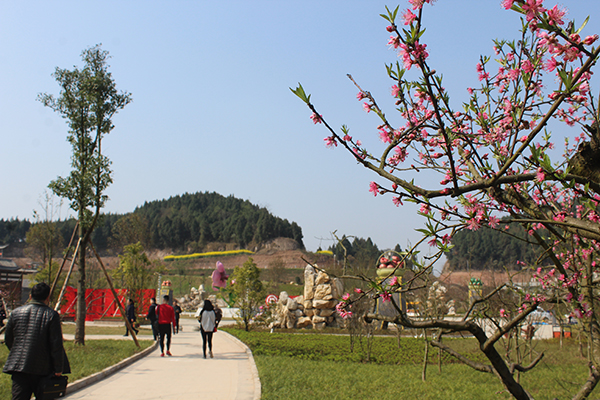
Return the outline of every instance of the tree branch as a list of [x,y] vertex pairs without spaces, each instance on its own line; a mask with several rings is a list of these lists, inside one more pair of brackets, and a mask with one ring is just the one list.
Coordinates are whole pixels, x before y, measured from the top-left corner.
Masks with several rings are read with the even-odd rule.
[[587,399],[596,386],[600,380],[600,373],[594,365],[591,362],[589,365],[589,374],[588,378],[585,383],[579,391],[573,398],[573,400],[580,400]]
[[494,373],[492,366],[481,363],[476,362],[464,356],[457,352],[453,349],[436,340],[432,340],[431,343],[434,347],[437,347],[454,357],[463,363],[478,371],[488,373]]
[[511,375],[516,370],[522,372],[526,372],[534,368],[544,356],[543,352],[536,357],[536,359],[532,361],[529,365],[524,367],[519,364],[515,363],[510,363],[510,368]]

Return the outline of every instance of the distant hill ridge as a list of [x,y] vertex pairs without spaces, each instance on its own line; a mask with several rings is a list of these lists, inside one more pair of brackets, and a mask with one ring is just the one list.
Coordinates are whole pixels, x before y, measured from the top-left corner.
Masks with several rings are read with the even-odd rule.
[[[266,208],[257,206],[246,200],[239,199],[231,195],[226,197],[215,192],[199,192],[174,196],[167,199],[146,202],[131,213],[123,214],[104,214],[98,224],[92,236],[92,241],[99,251],[120,250],[113,240],[116,226],[121,219],[134,215],[141,217],[149,235],[146,245],[147,249],[166,250],[178,253],[209,251],[219,243],[228,248],[246,248],[252,250],[258,249],[264,244],[277,238],[288,238],[295,241],[300,249],[304,249],[302,230],[298,224],[272,215]],[[27,220],[12,219],[8,220],[0,219],[0,244],[11,244],[9,248],[22,254],[27,232],[34,224]],[[65,246],[68,243],[76,223],[74,219],[57,222]],[[11,256],[21,256],[21,254],[6,255]]]
[[175,196],[165,200],[147,202],[142,206],[137,208],[134,213],[142,216],[149,222],[152,246],[161,249],[165,248],[194,250],[201,250],[210,242],[235,243],[241,248],[251,248],[279,237],[289,238],[295,240],[304,249],[302,229],[295,223],[272,215],[266,208],[255,205],[246,200],[242,200],[230,195],[226,197],[214,192],[200,192],[193,194],[187,194]]

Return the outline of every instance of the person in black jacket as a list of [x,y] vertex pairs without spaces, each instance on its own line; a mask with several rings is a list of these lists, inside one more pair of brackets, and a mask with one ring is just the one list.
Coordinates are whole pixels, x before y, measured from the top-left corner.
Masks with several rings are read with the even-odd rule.
[[150,321],[153,335],[155,342],[158,338],[158,318],[156,314],[156,310],[157,304],[156,305],[156,300],[153,296],[153,298],[151,298],[151,303],[147,314],[146,319]]
[[179,333],[180,327],[180,323],[179,325],[180,319],[180,315],[182,312],[182,310],[178,303],[176,299],[173,299],[173,309],[175,313],[175,318],[176,322],[174,327],[173,328],[174,332],[172,333],[176,334]]
[[5,333],[5,343],[10,351],[2,372],[12,375],[12,400],[29,400],[34,393],[37,398],[42,398],[39,387],[39,383],[42,378],[53,374],[57,376],[70,373],[70,366],[63,345],[60,315],[49,307],[50,287],[45,283],[38,283],[32,289],[29,303],[14,310],[9,316]]
[[[136,316],[135,307],[134,303],[132,299],[128,299],[128,305],[126,309],[126,315],[127,319],[131,325],[132,329],[135,331],[136,335],[137,335],[139,331],[135,328]],[[129,331],[126,325],[126,333],[122,336],[127,336],[129,335]]]

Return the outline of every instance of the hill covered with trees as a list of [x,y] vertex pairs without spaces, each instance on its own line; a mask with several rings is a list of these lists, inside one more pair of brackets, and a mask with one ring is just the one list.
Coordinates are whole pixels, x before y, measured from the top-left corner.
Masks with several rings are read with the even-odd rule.
[[266,208],[255,205],[246,200],[242,200],[231,196],[225,197],[215,192],[205,193],[186,194],[172,197],[166,200],[147,202],[133,212],[148,221],[150,227],[152,248],[168,248],[179,249],[183,247],[200,249],[210,242],[216,242],[235,243],[244,248],[259,244],[278,237],[292,238],[304,248],[302,229],[294,222],[273,216]]
[[[147,249],[169,249],[175,252],[202,251],[207,244],[215,242],[233,244],[240,248],[250,248],[279,237],[294,239],[304,249],[302,230],[298,224],[273,215],[265,208],[231,196],[226,197],[214,192],[200,192],[173,196],[168,199],[146,202],[129,214],[103,214],[92,236],[93,243],[99,251],[120,251],[124,244],[141,241]],[[38,224],[26,220],[12,219],[8,220],[0,219],[0,244],[10,244],[13,251],[25,247],[27,235],[30,229]],[[74,218],[56,222],[56,245],[60,247],[68,244],[76,224]]]

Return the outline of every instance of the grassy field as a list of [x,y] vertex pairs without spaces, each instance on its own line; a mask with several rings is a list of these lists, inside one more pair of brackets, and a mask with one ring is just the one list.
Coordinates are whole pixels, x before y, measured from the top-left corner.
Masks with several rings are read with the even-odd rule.
[[[123,335],[125,332],[124,322],[122,326],[117,325],[113,326],[85,326],[85,335]],[[63,324],[62,326],[63,334],[75,334],[75,324]],[[140,329],[137,336],[152,336],[152,332],[149,326],[145,326]]]
[[[264,399],[312,399],[322,397],[333,399],[355,398],[379,400],[405,398],[434,399],[511,399],[495,375],[478,372],[446,356],[442,357],[441,372],[438,365],[438,350],[430,347],[426,380],[422,380],[424,349],[424,340],[410,337],[375,337],[368,363],[366,346],[355,345],[354,351],[350,351],[350,340],[349,336],[308,334],[288,334],[261,332],[246,332],[229,328],[225,329],[242,340],[252,349],[261,380]],[[579,356],[578,343],[574,340],[565,340],[562,349],[557,340],[536,342],[536,350],[545,352],[544,360],[533,370],[517,377],[525,388],[537,399],[571,398],[588,377],[585,360]],[[467,354],[480,361],[486,361],[478,351],[476,342],[472,339],[450,339],[446,341],[463,354]]]
[[[72,372],[69,376],[69,382],[74,382],[79,379],[93,374],[119,362],[152,345],[154,342],[150,340],[140,340],[140,350],[136,347],[133,341],[119,340],[86,340],[86,346],[77,346],[69,341],[65,341],[65,349],[67,353],[71,367]],[[0,374],[0,399],[11,399],[11,377],[7,374]],[[3,343],[0,347],[0,368],[3,367],[9,352],[6,346]],[[110,334],[108,330],[104,330],[105,334]],[[120,333],[123,334],[123,329],[120,329]]]
[[[295,296],[303,294],[304,286],[298,283],[303,281],[304,269],[278,269],[274,270],[264,269],[261,272],[261,279],[267,292],[279,295],[281,291],[287,291],[290,296]],[[171,280],[174,293],[174,297],[179,298],[189,293],[192,287],[198,288],[202,284],[212,294],[211,288],[212,282],[210,276],[211,270],[202,270],[200,271],[194,271],[194,274],[178,274],[172,271],[168,275],[164,275],[164,279]],[[227,270],[228,275],[232,273],[232,270]]]

